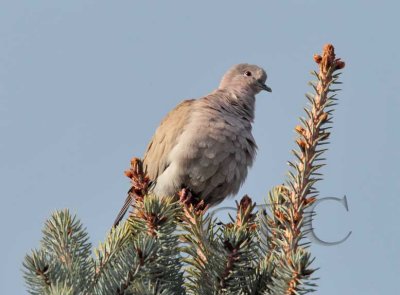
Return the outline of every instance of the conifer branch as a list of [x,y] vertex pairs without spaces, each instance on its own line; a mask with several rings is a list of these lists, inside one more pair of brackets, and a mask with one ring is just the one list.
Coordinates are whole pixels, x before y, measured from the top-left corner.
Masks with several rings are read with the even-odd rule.
[[[91,245],[88,241],[88,236],[82,225],[76,218],[71,216],[67,209],[62,211],[56,211],[52,216],[45,224],[43,231],[44,236],[41,242],[42,248],[38,251],[33,251],[32,254],[27,256],[24,263],[26,280],[35,287],[30,290],[31,294],[49,294],[56,288],[72,289],[80,292],[84,292],[94,272],[94,263],[91,257]],[[39,288],[42,291],[38,292]]]
[[187,294],[209,294],[218,289],[218,283],[223,271],[224,263],[223,259],[222,246],[219,237],[221,235],[220,230],[216,225],[214,220],[208,215],[204,216],[208,208],[200,209],[202,205],[198,206],[181,202],[183,212],[180,217],[181,221],[180,225],[183,231],[181,235],[181,241],[185,244],[180,250],[188,255],[183,261],[187,264],[185,281],[186,290]]
[[299,134],[296,140],[299,150],[292,150],[296,158],[296,162],[288,162],[291,169],[288,174],[287,186],[278,186],[271,191],[269,199],[272,205],[271,210],[271,216],[268,220],[271,235],[269,239],[270,251],[266,257],[267,261],[275,264],[273,276],[272,294],[304,294],[314,290],[315,285],[311,280],[311,275],[315,270],[310,267],[312,260],[307,248],[307,244],[303,245],[302,241],[306,233],[304,229],[312,217],[312,213],[306,210],[316,199],[318,192],[315,188],[315,183],[322,179],[319,170],[325,165],[320,162],[324,159],[320,156],[327,150],[320,147],[328,143],[329,129],[325,125],[331,122],[335,97],[328,95],[338,89],[332,89],[331,85],[338,82],[338,74],[333,74],[344,67],[345,63],[336,57],[333,46],[329,44],[324,47],[322,56],[315,54],[314,59],[319,66],[319,73],[313,72],[318,81],[310,83],[314,90],[314,94],[307,93],[306,96],[310,104],[305,110],[306,118],[300,118],[301,124],[294,129]]
[[237,205],[236,219],[229,223],[223,226],[223,232],[222,236],[225,253],[225,267],[220,282],[221,290],[229,294],[250,294],[256,290],[251,283],[255,278],[255,271],[259,258],[257,234],[257,225],[255,222],[255,215],[253,211],[256,205],[246,194]]
[[96,270],[87,293],[88,294],[118,294],[127,288],[134,279],[142,266],[150,257],[154,250],[154,241],[146,236],[142,235],[135,238],[130,237],[129,227],[126,222],[116,228],[111,229],[106,239],[106,243],[101,243],[95,251],[96,257]]
[[30,288],[29,290],[30,294],[46,294],[47,292],[54,282],[54,279],[50,277],[52,274],[51,269],[51,265],[48,257],[43,250],[33,250],[30,255],[26,255],[25,259],[23,263],[24,271],[24,277],[27,284]]
[[[181,270],[181,260],[179,250],[179,238],[176,229],[179,210],[179,206],[176,200],[172,197],[159,198],[153,195],[146,195],[143,199],[137,198],[133,206],[133,210],[128,220],[131,232],[133,236],[144,234],[154,240],[155,246],[155,250],[148,261],[144,263],[140,275],[140,280],[159,287],[157,289],[180,294],[184,294],[183,283],[183,274]],[[132,290],[141,289],[140,285],[137,280],[132,286]]]

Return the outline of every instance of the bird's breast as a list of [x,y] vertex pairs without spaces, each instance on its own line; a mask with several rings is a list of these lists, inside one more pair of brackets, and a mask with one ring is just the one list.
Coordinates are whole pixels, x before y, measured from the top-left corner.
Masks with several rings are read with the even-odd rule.
[[183,185],[188,187],[205,199],[210,198],[222,199],[229,195],[236,194],[247,175],[248,167],[252,165],[256,152],[256,145],[251,132],[251,126],[249,122],[242,121],[234,117],[212,110],[206,112],[203,110],[202,112],[194,113],[190,119],[188,124],[178,140],[178,144],[172,150],[169,157],[169,162],[173,165],[170,171],[176,174],[173,178],[179,178]]

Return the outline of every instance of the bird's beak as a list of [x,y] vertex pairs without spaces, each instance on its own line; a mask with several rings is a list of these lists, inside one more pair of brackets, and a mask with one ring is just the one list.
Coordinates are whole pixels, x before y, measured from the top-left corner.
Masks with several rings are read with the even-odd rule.
[[272,89],[270,87],[263,83],[261,83],[261,88],[266,91],[268,92],[272,92]]

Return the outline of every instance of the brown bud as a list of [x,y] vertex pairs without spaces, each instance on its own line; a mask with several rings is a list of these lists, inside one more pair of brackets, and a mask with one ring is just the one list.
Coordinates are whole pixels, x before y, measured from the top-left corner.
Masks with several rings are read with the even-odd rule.
[[297,139],[296,142],[301,149],[303,151],[304,151],[307,145],[305,141],[301,139]]
[[249,228],[250,231],[254,231],[257,230],[257,225],[258,224],[254,223],[250,225]]
[[252,202],[251,198],[248,195],[244,195],[240,202],[240,207],[244,210],[246,211],[249,206],[251,206]]
[[131,159],[131,166],[133,167],[137,165],[140,160],[140,159],[135,157]]
[[320,64],[322,60],[322,57],[320,55],[316,54],[314,54],[313,59],[314,57],[314,61],[318,64]]
[[275,210],[274,213],[275,216],[278,220],[283,221],[285,220],[285,215],[281,212],[279,210]]
[[293,217],[292,217],[294,222],[297,224],[299,222],[300,218],[300,214],[297,212],[296,211],[293,215]]
[[311,204],[315,202],[316,200],[316,198],[314,197],[310,197],[306,199],[305,200],[306,205],[307,204]]
[[325,122],[327,120],[328,116],[329,115],[325,112],[323,113],[319,116],[319,120],[323,122]]
[[325,44],[323,48],[323,52],[326,53],[330,54],[334,54],[334,47],[333,45],[328,43],[329,44]]
[[328,71],[329,69],[333,64],[335,60],[335,55],[334,48],[332,44],[326,44],[323,49],[323,58],[321,62],[321,71],[324,72]]
[[306,133],[304,128],[302,126],[298,125],[295,127],[295,131],[300,134],[302,135],[306,135],[304,134]]
[[133,176],[133,174],[131,170],[128,170],[124,171],[124,173],[128,178],[132,178]]
[[284,195],[288,196],[289,195],[289,191],[288,187],[287,187],[284,185],[281,185],[277,186],[278,193]]
[[226,226],[226,228],[230,229],[234,227],[234,224],[232,223],[228,223],[224,226]]
[[345,62],[340,60],[337,60],[335,64],[335,68],[336,70],[343,69],[345,66]]

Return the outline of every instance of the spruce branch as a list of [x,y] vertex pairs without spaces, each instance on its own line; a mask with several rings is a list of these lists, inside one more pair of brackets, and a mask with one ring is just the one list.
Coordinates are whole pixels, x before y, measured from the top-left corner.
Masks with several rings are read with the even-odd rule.
[[247,195],[237,205],[237,209],[236,218],[231,218],[231,222],[227,224],[217,224],[209,215],[205,215],[206,210],[200,210],[201,204],[195,206],[192,204],[182,203],[183,213],[181,226],[184,232],[182,236],[182,241],[186,244],[182,250],[189,255],[184,261],[188,264],[187,273],[187,281],[186,285],[188,294],[252,294],[255,290],[250,282],[256,280],[256,268],[259,256],[257,233],[257,226],[255,222],[255,215],[253,212],[255,205]]
[[315,184],[321,179],[320,169],[324,166],[322,156],[327,149],[321,147],[327,144],[330,133],[326,124],[331,123],[333,108],[336,104],[334,95],[329,94],[339,90],[330,88],[333,84],[337,84],[339,75],[334,73],[345,66],[344,62],[335,56],[334,48],[330,43],[324,47],[322,56],[315,54],[314,59],[319,66],[319,71],[314,73],[318,81],[310,83],[315,93],[307,93],[306,96],[310,104],[305,108],[306,118],[300,118],[301,124],[294,128],[298,135],[296,142],[299,150],[293,150],[296,160],[288,163],[291,168],[288,174],[287,186],[279,186],[273,189],[270,193],[269,199],[271,203],[271,215],[268,220],[270,234],[269,243],[270,251],[265,260],[275,265],[273,275],[273,283],[271,287],[271,294],[304,294],[314,290],[315,285],[312,281],[311,276],[315,270],[310,267],[312,260],[307,247],[302,241],[307,233],[304,229],[312,217],[312,213],[306,210],[316,199],[318,192],[315,188]]
[[223,244],[225,252],[225,267],[220,282],[221,289],[227,294],[252,294],[255,290],[254,286],[250,283],[255,280],[257,263],[259,259],[257,232],[257,225],[255,221],[256,216],[253,212],[256,204],[252,202],[251,198],[245,195],[237,205],[236,219],[229,223],[223,226]]
[[73,287],[69,286],[64,282],[64,284],[62,284],[56,283],[56,284],[51,286],[46,294],[53,295],[61,295],[59,294],[66,295],[72,295],[79,294],[74,291]]
[[48,255],[42,250],[33,250],[30,255],[26,255],[23,263],[24,271],[24,278],[26,283],[29,287],[29,293],[34,295],[39,294],[46,294],[51,287],[55,282],[55,281],[52,277],[51,267],[53,266],[50,262]]
[[220,287],[219,283],[224,271],[225,266],[223,246],[221,240],[221,229],[217,227],[216,222],[209,214],[205,214],[208,208],[200,209],[204,206],[196,206],[191,203],[181,202],[182,210],[181,221],[180,226],[183,232],[181,235],[181,241],[185,244],[180,250],[188,256],[182,259],[187,266],[185,270],[186,275],[185,285],[187,294],[214,294]]
[[179,207],[177,202],[171,197],[159,198],[153,195],[148,195],[149,179],[143,167],[142,161],[138,158],[131,159],[131,167],[124,173],[131,179],[131,188],[128,195],[132,198],[132,210],[127,222],[131,237],[135,240],[143,236],[147,236],[147,238],[152,240],[154,244],[154,250],[148,260],[142,262],[139,277],[134,279],[128,276],[127,281],[121,288],[120,292],[124,291],[142,294],[138,291],[149,285],[157,286],[153,294],[162,294],[170,292],[174,294],[183,294],[183,275],[181,271],[181,262],[179,252],[179,243],[178,236],[176,232],[176,223]]
[[[179,208],[178,202],[172,197],[168,197],[160,198],[153,195],[146,195],[141,199],[137,199],[133,206],[133,210],[128,220],[131,233],[134,237],[141,234],[150,237],[155,242],[155,248],[149,260],[143,264],[140,276],[141,282],[147,282],[159,287],[159,289],[177,294],[184,294],[183,283],[183,274],[181,270],[181,260],[179,250],[179,237],[176,231]],[[136,281],[132,286],[132,290],[140,288]]]
[[104,243],[101,243],[95,251],[96,259],[96,270],[87,293],[88,294],[125,294],[120,291],[127,289],[136,276],[141,267],[150,257],[154,250],[154,241],[150,238],[146,236],[138,236],[134,240],[130,235],[129,227],[126,222],[119,226],[111,229]]
[[[41,242],[41,249],[33,252],[25,258],[25,277],[28,283],[33,288],[29,291],[33,294],[49,294],[58,288],[69,289],[73,290],[73,294],[84,292],[94,272],[94,263],[91,254],[91,245],[88,236],[81,223],[77,220],[75,216],[71,216],[67,209],[62,211],[56,211],[45,224],[43,231],[44,236]],[[40,293],[34,293],[40,289]]]

